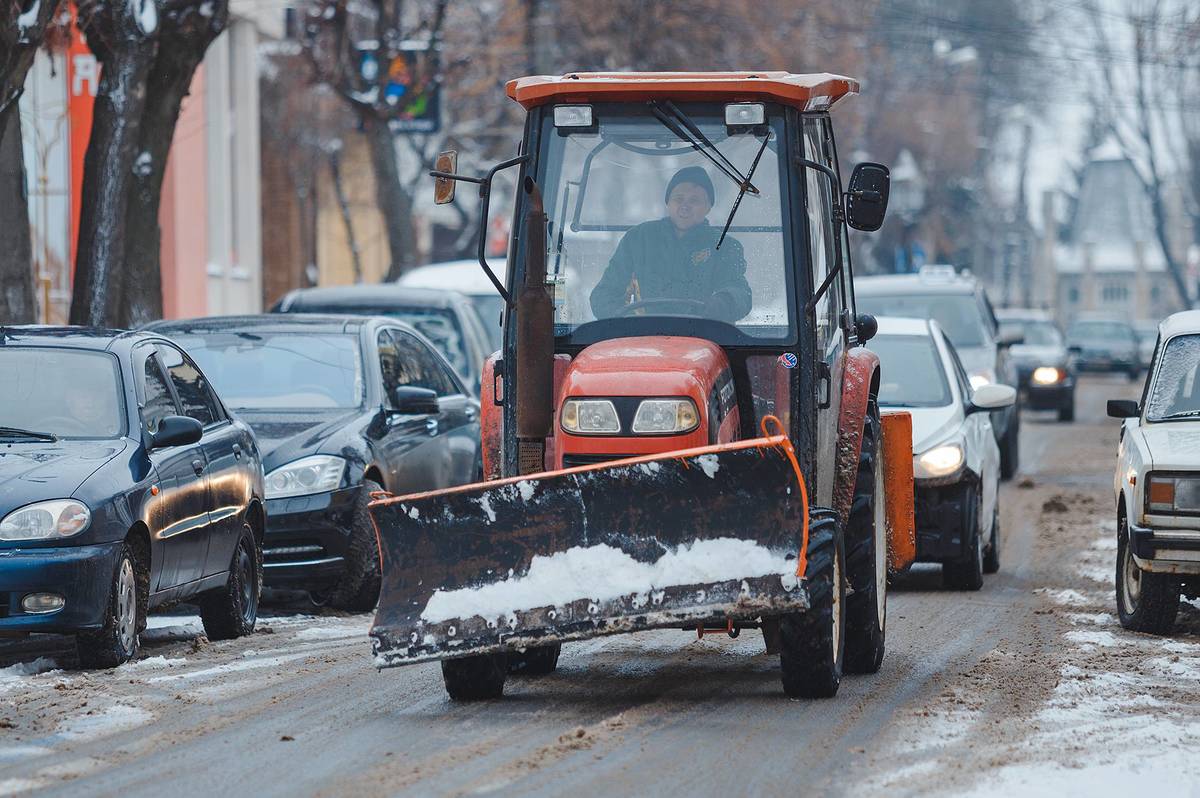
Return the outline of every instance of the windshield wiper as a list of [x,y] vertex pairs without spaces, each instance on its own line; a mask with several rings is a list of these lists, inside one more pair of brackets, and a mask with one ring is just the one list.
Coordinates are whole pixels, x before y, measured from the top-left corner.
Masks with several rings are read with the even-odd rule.
[[719,250],[724,240],[742,200],[746,193],[750,184],[750,180],[755,172],[769,140],[771,134],[768,130],[747,174],[746,181],[742,186],[728,216],[717,243],[713,249]]
[[1196,417],[1200,416],[1200,409],[1196,410],[1182,411],[1170,414],[1154,420],[1158,421],[1164,421],[1188,418]]
[[49,442],[58,442],[58,436],[52,433],[29,430],[14,427],[0,426],[0,438],[13,436]]
[[[650,101],[649,106],[657,120],[683,141],[689,144],[698,152],[703,155],[724,174],[737,184],[741,192],[749,191],[757,195],[759,191],[742,175],[701,131],[678,108],[671,104],[674,116],[669,116],[656,102]],[[688,131],[693,130],[699,134],[699,138],[693,138]]]

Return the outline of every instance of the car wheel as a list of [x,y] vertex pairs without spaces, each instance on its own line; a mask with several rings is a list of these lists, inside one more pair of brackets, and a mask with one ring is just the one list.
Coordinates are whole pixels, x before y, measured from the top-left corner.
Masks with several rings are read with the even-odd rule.
[[125,543],[121,548],[117,568],[112,580],[103,625],[99,630],[79,633],[75,640],[79,665],[84,668],[113,668],[131,659],[137,653],[139,646],[139,632],[145,624],[148,578],[129,544]]
[[252,633],[255,627],[262,582],[262,553],[249,524],[244,527],[231,561],[225,586],[202,594],[197,602],[206,635],[211,640],[233,639]]
[[445,688],[450,698],[455,701],[472,701],[498,698],[502,696],[508,668],[506,654],[476,655],[454,659],[442,660],[442,671]]
[[1127,371],[1127,375],[1129,382],[1136,382],[1140,375],[1140,369],[1136,367],[1132,367]]
[[979,513],[979,487],[972,485],[966,489],[962,518],[962,537],[964,544],[965,553],[962,559],[956,562],[951,562],[943,564],[943,585],[949,589],[976,591],[983,586],[984,558],[984,546],[978,517]]
[[887,583],[887,543],[881,448],[881,429],[878,405],[875,397],[870,397],[866,416],[855,489],[845,536],[847,581],[851,591],[846,601],[845,671],[849,673],[876,673],[881,665],[885,650]]
[[343,576],[330,593],[328,603],[335,608],[356,612],[365,612],[374,609],[378,601],[381,583],[381,572],[379,556],[379,545],[374,525],[368,509],[371,493],[382,490],[379,484],[371,480],[364,480],[357,501],[349,536]]
[[836,696],[842,675],[845,649],[845,603],[844,548],[834,511],[814,508],[810,517],[807,573],[804,580],[809,591],[810,607],[807,611],[783,615],[779,620],[779,640],[782,684],[786,694],[791,697],[824,698]]
[[1001,463],[1001,478],[1005,480],[1011,479],[1016,475],[1019,465],[1019,414],[1015,409],[1000,445]]
[[983,561],[983,574],[993,574],[998,572],[1000,568],[1000,516],[998,502],[994,512],[991,532],[989,538],[989,543],[984,552]]
[[1118,543],[1116,567],[1116,593],[1119,619],[1123,627],[1130,630],[1166,636],[1173,631],[1180,601],[1181,586],[1178,578],[1168,574],[1153,573],[1141,570],[1135,561],[1129,545],[1127,520],[1122,515],[1118,520]]
[[1058,412],[1058,421],[1063,422],[1073,422],[1075,417],[1075,402],[1073,392],[1068,398],[1064,404],[1059,407]]

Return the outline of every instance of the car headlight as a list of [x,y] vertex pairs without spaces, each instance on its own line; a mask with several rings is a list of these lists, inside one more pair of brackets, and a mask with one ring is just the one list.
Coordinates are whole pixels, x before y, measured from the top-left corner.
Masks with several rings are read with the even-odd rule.
[[636,434],[651,434],[684,433],[694,430],[699,424],[699,417],[695,403],[690,399],[646,399],[639,404],[632,426],[632,432]]
[[1192,477],[1149,474],[1146,484],[1146,509],[1148,513],[1200,513],[1200,476]]
[[979,388],[997,381],[995,372],[991,369],[983,369],[970,373],[969,380],[972,390],[978,390]]
[[35,503],[16,509],[0,520],[0,540],[12,541],[39,540],[70,537],[83,531],[90,522],[90,510],[81,502],[69,499],[60,499]]
[[963,446],[959,443],[955,442],[940,445],[928,450],[915,458],[914,463],[914,476],[918,478],[935,478],[948,476],[955,473],[963,465],[965,457]]
[[300,459],[284,465],[271,471],[265,478],[266,499],[275,499],[315,494],[334,490],[341,485],[346,463],[345,459],[335,456],[317,455]]
[[577,434],[615,434],[620,432],[620,424],[615,407],[610,400],[584,399],[567,399],[563,404],[560,416],[560,423],[564,430]]
[[1032,373],[1031,378],[1031,382],[1038,385],[1051,385],[1056,384],[1065,378],[1065,370],[1054,367],[1043,366],[1035,369]]

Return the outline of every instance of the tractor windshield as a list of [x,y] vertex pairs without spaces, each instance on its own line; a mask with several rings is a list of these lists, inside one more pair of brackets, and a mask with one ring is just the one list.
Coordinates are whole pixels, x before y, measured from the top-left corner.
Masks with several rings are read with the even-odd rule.
[[614,325],[628,326],[648,334],[679,331],[693,324],[698,333],[725,345],[794,341],[794,303],[784,200],[788,195],[780,164],[784,127],[782,110],[767,104],[764,124],[726,126],[724,104],[714,103],[595,104],[590,127],[556,127],[553,112],[545,115],[538,174],[547,213],[548,280],[554,289],[556,338],[587,344],[585,325],[608,338]]

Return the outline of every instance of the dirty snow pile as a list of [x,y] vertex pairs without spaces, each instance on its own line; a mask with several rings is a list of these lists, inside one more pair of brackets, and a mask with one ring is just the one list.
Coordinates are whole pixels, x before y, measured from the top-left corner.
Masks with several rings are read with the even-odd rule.
[[665,554],[653,563],[640,562],[619,549],[605,544],[587,547],[576,547],[548,556],[534,556],[527,574],[476,588],[436,591],[421,614],[422,620],[432,623],[477,616],[496,621],[503,616],[512,617],[516,611],[551,606],[560,606],[584,599],[604,601],[635,594],[647,599],[654,592],[671,586],[712,583],[779,574],[785,589],[793,589],[798,581],[795,575],[796,562],[751,541],[729,538],[697,541]]

